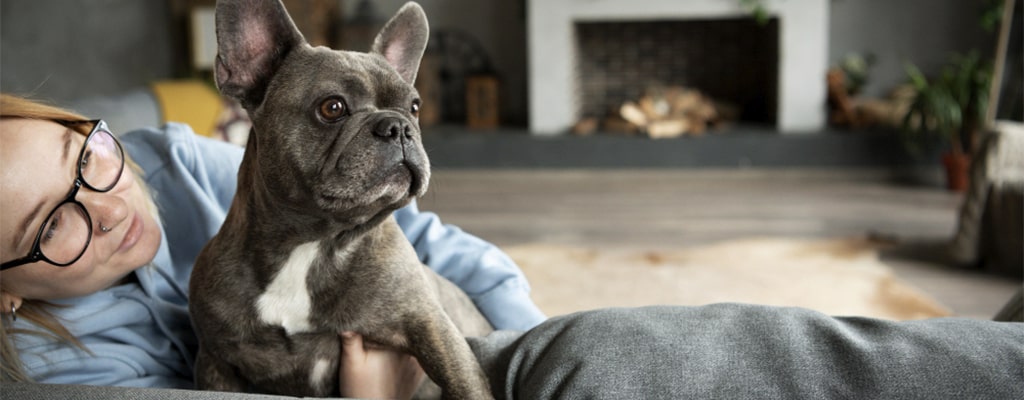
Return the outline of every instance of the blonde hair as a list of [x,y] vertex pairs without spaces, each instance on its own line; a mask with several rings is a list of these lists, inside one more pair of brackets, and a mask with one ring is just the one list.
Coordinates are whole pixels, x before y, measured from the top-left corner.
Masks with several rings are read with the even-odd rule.
[[[26,373],[17,348],[14,343],[18,335],[31,335],[48,336],[56,340],[65,342],[88,352],[84,346],[58,319],[50,310],[57,306],[43,301],[25,299],[17,311],[18,318],[22,318],[42,328],[42,332],[38,330],[16,329],[8,321],[12,316],[3,319],[3,326],[0,330],[0,381],[7,382],[32,380]],[[0,94],[0,120],[9,119],[30,119],[60,122],[72,122],[86,121],[90,119],[76,113],[53,106],[5,94]],[[148,194],[148,190],[142,179],[141,169],[125,153],[125,163],[135,174],[137,182]],[[84,135],[88,134],[91,127],[87,124],[69,124],[70,128]],[[155,205],[150,197],[148,208],[153,215],[157,214]]]

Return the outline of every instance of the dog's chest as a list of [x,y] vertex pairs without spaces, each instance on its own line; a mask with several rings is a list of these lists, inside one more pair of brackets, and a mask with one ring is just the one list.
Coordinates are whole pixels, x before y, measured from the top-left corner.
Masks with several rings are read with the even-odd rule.
[[309,276],[311,269],[320,256],[321,252],[319,241],[315,241],[302,244],[293,249],[286,261],[257,300],[257,310],[259,318],[264,323],[283,327],[288,335],[311,331],[312,327],[310,317],[312,309],[312,300],[308,286]]

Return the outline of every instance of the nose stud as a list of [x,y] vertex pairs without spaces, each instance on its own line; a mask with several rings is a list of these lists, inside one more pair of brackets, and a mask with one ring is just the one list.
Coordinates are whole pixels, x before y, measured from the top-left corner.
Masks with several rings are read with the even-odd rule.
[[113,229],[112,228],[106,227],[102,225],[102,222],[100,225],[100,230],[105,233],[109,232]]

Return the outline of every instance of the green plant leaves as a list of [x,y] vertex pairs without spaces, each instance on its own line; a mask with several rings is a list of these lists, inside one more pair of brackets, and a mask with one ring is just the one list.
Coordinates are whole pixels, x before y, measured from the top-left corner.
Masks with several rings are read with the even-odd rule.
[[906,141],[912,150],[922,144],[942,143],[948,146],[955,152],[962,151],[964,147],[963,139],[968,139],[984,120],[991,80],[991,66],[982,60],[975,50],[965,55],[954,54],[936,79],[929,79],[916,65],[909,63],[904,66],[910,82],[917,92],[903,118],[903,129]]

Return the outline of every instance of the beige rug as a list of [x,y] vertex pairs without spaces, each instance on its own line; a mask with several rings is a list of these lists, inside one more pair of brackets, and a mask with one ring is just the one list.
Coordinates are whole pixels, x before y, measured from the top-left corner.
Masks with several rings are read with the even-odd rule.
[[551,316],[589,309],[618,306],[638,306],[658,304],[698,305],[722,302],[735,302],[811,308],[832,315],[858,315],[898,320],[926,318],[951,315],[950,311],[919,290],[899,280],[886,265],[879,261],[876,245],[862,239],[816,240],[777,238],[758,238],[723,242],[705,246],[672,250],[644,250],[620,248],[588,248],[538,244],[515,246],[504,248],[524,271],[533,287],[532,296],[541,309]]

